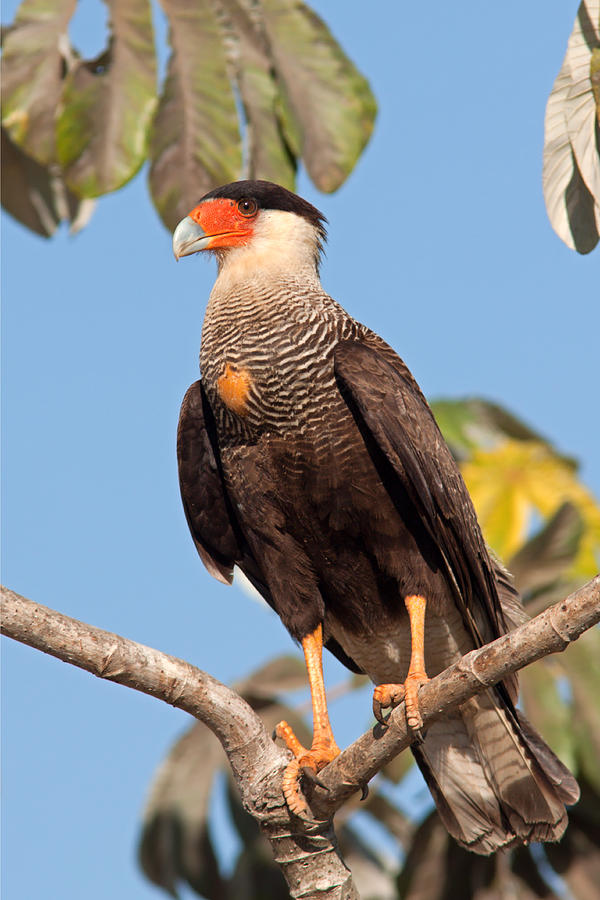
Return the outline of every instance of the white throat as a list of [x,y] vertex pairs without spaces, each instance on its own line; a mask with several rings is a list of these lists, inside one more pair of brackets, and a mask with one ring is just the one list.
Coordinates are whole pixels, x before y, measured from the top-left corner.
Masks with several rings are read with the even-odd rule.
[[215,288],[226,290],[234,286],[268,278],[284,279],[288,276],[321,286],[318,271],[319,247],[319,236],[314,226],[301,216],[281,210],[266,210],[260,212],[255,225],[253,235],[246,245],[216,252],[219,272]]

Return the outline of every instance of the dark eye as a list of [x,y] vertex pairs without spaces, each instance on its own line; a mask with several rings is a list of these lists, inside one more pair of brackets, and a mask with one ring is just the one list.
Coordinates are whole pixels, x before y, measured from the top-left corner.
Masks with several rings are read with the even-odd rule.
[[248,198],[241,198],[237,204],[237,208],[241,215],[245,217],[251,217],[255,215],[258,209],[258,204],[254,199]]

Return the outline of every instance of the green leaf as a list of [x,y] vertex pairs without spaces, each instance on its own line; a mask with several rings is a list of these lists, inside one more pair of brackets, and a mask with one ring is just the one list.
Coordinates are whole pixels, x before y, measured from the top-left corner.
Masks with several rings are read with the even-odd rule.
[[70,54],[66,29],[75,9],[76,0],[24,0],[18,10],[12,27],[5,33],[2,60],[2,123],[13,141],[29,156],[45,166],[55,160],[55,117],[61,93],[65,56]]
[[553,584],[575,562],[584,528],[582,516],[574,504],[567,501],[561,505],[540,531],[517,551],[508,564],[508,569],[512,573],[517,588],[522,595],[536,593]]
[[1,187],[2,205],[15,219],[39,235],[50,238],[62,220],[71,221],[71,231],[74,232],[87,223],[94,207],[93,201],[89,200],[82,201],[68,191],[59,175],[54,173],[28,156],[11,140],[2,128],[2,165],[1,169],[2,181]]
[[240,175],[242,159],[241,144],[235,101],[229,77],[221,30],[212,3],[207,0],[198,0],[192,4],[184,0],[162,0],[161,4],[169,20],[170,27],[169,38],[172,51],[168,66],[167,76],[154,124],[150,150],[151,165],[149,180],[153,200],[165,225],[171,229],[187,214],[203,194],[215,186],[235,180]]
[[475,449],[491,449],[508,437],[520,441],[537,441],[553,449],[551,444],[541,435],[517,417],[500,405],[479,397],[473,397],[457,400],[439,399],[431,402],[431,407],[437,422],[456,459],[461,461],[469,458]]
[[309,175],[319,189],[328,193],[336,190],[350,173],[371,135],[376,113],[376,104],[368,83],[345,54],[322,20],[300,0],[261,0],[264,21],[277,76],[301,137],[301,155]]
[[133,177],[146,157],[148,132],[156,103],[156,65],[150,5],[148,0],[107,0],[111,18],[110,27],[111,35],[108,49],[95,60],[77,62],[66,76],[57,126],[57,153],[68,186],[81,197],[94,197],[118,189]]
[[293,190],[295,185],[296,162],[294,153],[288,144],[281,119],[282,98],[274,73],[259,6],[248,0],[220,0],[228,18],[232,39],[235,43],[235,59],[236,77],[246,120],[245,132],[247,177],[273,181]]
[[559,506],[568,500],[576,507],[582,517],[584,529],[576,559],[570,573],[590,577],[597,572],[600,549],[600,507],[590,493],[577,479],[571,464],[554,454],[547,445],[532,441],[528,442],[507,440],[491,451],[477,450],[469,461],[462,466],[462,472],[474,502],[484,535],[492,548],[500,557],[506,559],[513,555],[528,537],[533,514],[537,514],[546,519],[554,515]]

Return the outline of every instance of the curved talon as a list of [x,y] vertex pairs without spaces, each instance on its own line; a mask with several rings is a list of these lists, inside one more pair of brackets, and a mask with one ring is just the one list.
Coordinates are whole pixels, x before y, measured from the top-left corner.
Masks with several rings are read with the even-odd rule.
[[405,693],[405,689],[403,684],[380,684],[375,687],[373,695],[373,713],[378,722],[386,728],[389,717],[383,717],[382,709],[387,708],[393,708],[401,703],[404,699]]
[[302,760],[300,760],[300,773],[309,781],[314,785],[319,787],[328,793],[330,793],[330,789],[318,776],[313,768],[307,765],[302,765]]
[[310,821],[312,817],[306,800],[301,789],[301,779],[305,778],[310,783],[318,786],[329,793],[330,789],[318,777],[318,772],[339,754],[339,750],[332,737],[328,740],[323,739],[314,741],[311,749],[305,748],[298,740],[287,722],[281,721],[275,728],[274,735],[282,739],[295,758],[289,763],[284,772],[282,784],[282,788],[287,805],[292,814],[306,821]]
[[368,798],[369,794],[369,787],[367,783],[366,783],[362,785],[360,801],[362,802],[366,800]]
[[294,759],[289,763],[284,772],[282,783],[282,789],[287,806],[291,813],[299,818],[306,820],[309,818],[309,811],[307,802],[300,790],[300,765],[298,760]]
[[386,717],[382,714],[382,706],[380,702],[374,696],[372,706],[374,718],[384,727],[387,727],[387,721]]

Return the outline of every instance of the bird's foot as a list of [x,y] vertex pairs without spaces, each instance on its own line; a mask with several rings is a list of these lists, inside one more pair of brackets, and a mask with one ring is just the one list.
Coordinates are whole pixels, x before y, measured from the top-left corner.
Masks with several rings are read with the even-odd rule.
[[387,718],[383,714],[383,710],[389,708],[393,709],[403,701],[405,696],[405,688],[404,684],[383,683],[376,686],[374,690],[372,703],[374,716],[379,723],[384,726],[387,724]]
[[418,694],[420,687],[429,681],[429,679],[424,671],[409,673],[404,683],[405,691],[405,697],[406,715],[408,727],[414,732],[420,733],[423,726],[423,722],[419,707]]
[[393,708],[405,701],[407,723],[412,732],[419,734],[424,724],[419,710],[418,693],[421,686],[429,680],[425,672],[416,671],[408,674],[403,684],[380,684],[375,687],[373,697],[373,713],[378,722],[385,726],[388,720],[383,714],[382,709]]
[[295,758],[289,763],[284,772],[282,786],[284,796],[290,812],[302,819],[310,819],[310,813],[308,804],[301,790],[300,782],[303,777],[326,790],[328,790],[318,777],[318,773],[341,752],[332,737],[314,738],[312,746],[309,750],[299,742],[288,722],[282,721],[275,727],[275,735],[282,739]]

